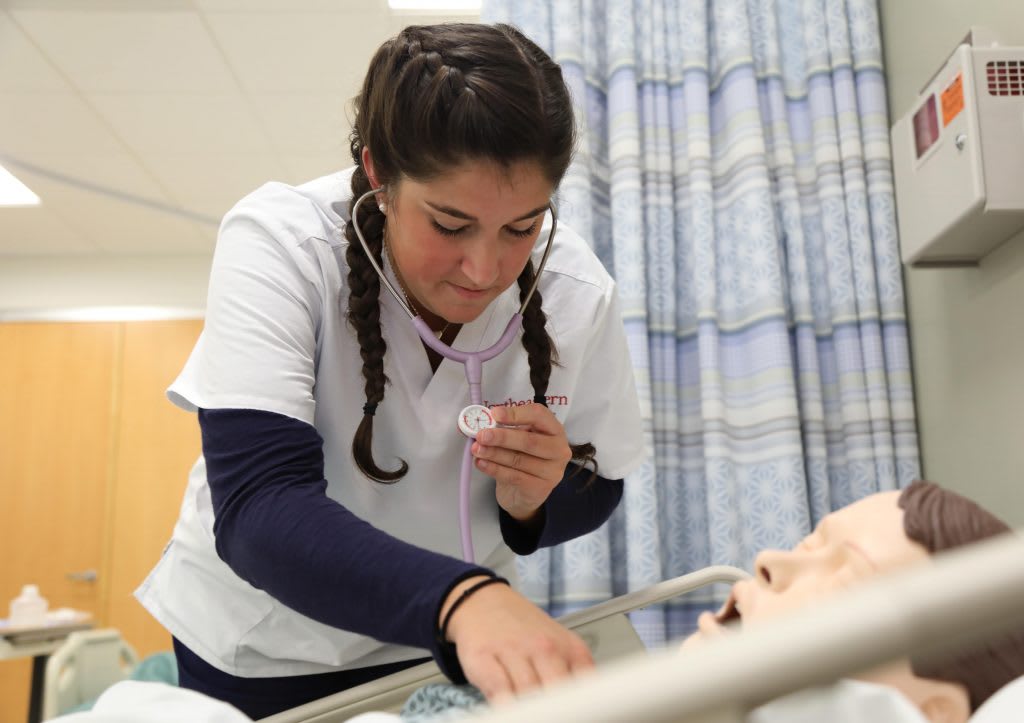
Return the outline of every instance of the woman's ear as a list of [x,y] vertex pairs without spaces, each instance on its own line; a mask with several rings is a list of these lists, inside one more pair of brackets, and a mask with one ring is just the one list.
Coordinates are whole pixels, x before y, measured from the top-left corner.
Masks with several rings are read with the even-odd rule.
[[[372,189],[383,188],[377,179],[373,163],[372,155],[369,148],[364,146],[361,153],[362,165]],[[383,192],[378,194],[376,199],[379,210],[386,215],[387,213],[387,200],[386,193]]]
[[371,153],[369,147],[363,146],[361,153],[361,161],[364,170],[370,183],[371,188],[378,188],[379,186],[376,178],[376,174]]

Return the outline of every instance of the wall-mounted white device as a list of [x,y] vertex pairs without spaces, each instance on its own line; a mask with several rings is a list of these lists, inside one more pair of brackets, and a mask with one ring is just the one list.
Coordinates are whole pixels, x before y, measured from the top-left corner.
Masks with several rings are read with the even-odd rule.
[[1024,47],[999,46],[991,31],[975,27],[926,85],[908,113],[894,124],[891,133],[901,251],[904,262],[915,266],[976,264],[984,255],[1024,228]]

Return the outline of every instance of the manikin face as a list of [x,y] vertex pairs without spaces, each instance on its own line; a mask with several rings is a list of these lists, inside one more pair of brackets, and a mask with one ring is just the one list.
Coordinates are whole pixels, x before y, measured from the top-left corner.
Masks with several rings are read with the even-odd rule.
[[[867,497],[825,517],[814,531],[791,551],[764,550],[755,560],[755,577],[735,584],[727,603],[717,615],[703,614],[699,620],[699,631],[686,644],[722,634],[723,625],[738,620],[742,625],[755,624],[812,605],[877,575],[924,562],[930,557],[923,546],[907,538],[903,530],[903,510],[898,507],[899,492],[884,492]],[[902,660],[853,676],[859,679],[895,688],[908,698],[932,723],[961,723],[969,717],[967,690],[962,685],[921,678],[913,675],[908,661]]]
[[720,616],[720,620],[739,616],[744,623],[750,623],[800,608],[873,576],[926,560],[929,554],[923,546],[908,539],[903,530],[903,512],[898,506],[899,491],[872,495],[826,516],[812,533],[806,537],[791,551],[765,550],[755,559],[755,578],[735,584],[729,603]]
[[473,160],[455,166],[442,175],[425,182],[403,179],[389,189],[386,238],[397,274],[415,307],[433,327],[437,322],[466,323],[476,319],[495,298],[516,282],[536,243],[553,188],[536,162],[522,161],[507,167],[487,160]]

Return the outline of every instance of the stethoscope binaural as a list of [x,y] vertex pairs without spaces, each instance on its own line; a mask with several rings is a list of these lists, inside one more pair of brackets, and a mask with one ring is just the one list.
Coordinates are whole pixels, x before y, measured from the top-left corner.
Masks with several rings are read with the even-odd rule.
[[482,405],[482,363],[495,357],[510,346],[522,326],[523,314],[536,288],[551,250],[557,224],[557,212],[553,203],[549,204],[552,220],[546,247],[530,288],[517,312],[510,319],[502,335],[494,345],[482,351],[468,352],[456,349],[440,340],[420,315],[416,314],[387,278],[368,246],[357,220],[358,209],[366,199],[383,192],[383,187],[366,192],[358,198],[352,208],[352,222],[357,236],[368,259],[386,288],[408,315],[423,342],[443,357],[463,364],[469,386],[471,404],[460,411],[457,426],[467,438],[464,448],[460,476],[459,499],[459,516],[463,557],[467,562],[474,563],[470,516],[470,480],[472,473],[472,458],[471,447],[477,432],[497,426],[489,409]]

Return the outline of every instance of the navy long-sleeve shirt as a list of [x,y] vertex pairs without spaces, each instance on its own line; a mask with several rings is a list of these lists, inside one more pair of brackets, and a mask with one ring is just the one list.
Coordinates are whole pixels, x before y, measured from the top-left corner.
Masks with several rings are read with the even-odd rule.
[[[312,425],[274,412],[241,409],[199,411],[203,450],[215,516],[214,531],[218,555],[242,578],[300,613],[323,623],[385,641],[428,649],[453,680],[462,677],[451,650],[436,639],[436,622],[444,599],[458,582],[487,569],[406,543],[372,526],[326,495],[322,439]],[[517,554],[530,554],[540,547],[554,545],[595,529],[606,521],[622,497],[623,481],[597,477],[587,483],[590,475],[572,464],[541,509],[540,523],[526,528],[496,506],[504,541]]]

